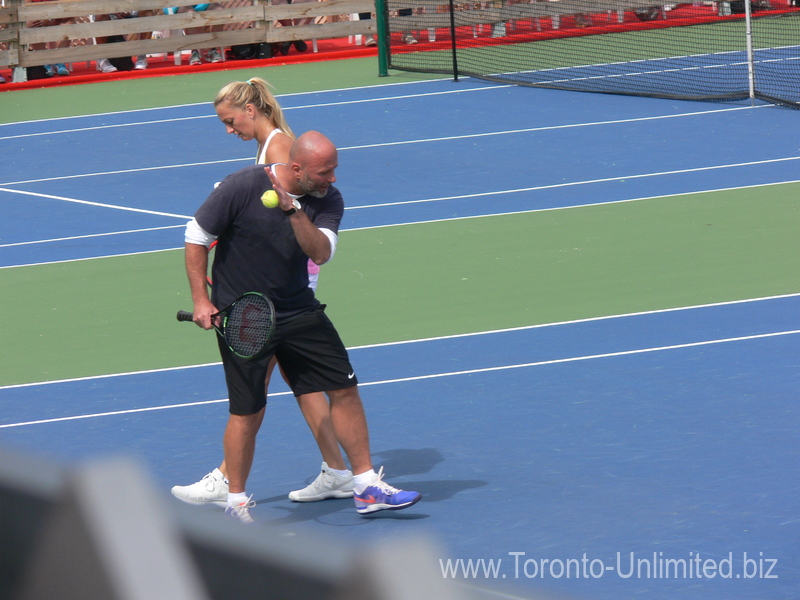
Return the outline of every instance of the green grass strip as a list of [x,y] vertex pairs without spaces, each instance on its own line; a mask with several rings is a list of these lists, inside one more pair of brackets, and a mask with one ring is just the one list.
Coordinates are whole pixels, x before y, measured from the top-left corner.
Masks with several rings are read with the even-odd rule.
[[[782,184],[733,191],[705,193],[579,208],[343,232],[335,261],[323,267],[319,294],[348,346],[414,339],[800,292],[800,252],[795,229],[800,216],[800,184]],[[6,342],[0,350],[0,385],[4,385],[213,362],[218,360],[212,333],[174,319],[177,309],[191,309],[181,250],[0,270]]]

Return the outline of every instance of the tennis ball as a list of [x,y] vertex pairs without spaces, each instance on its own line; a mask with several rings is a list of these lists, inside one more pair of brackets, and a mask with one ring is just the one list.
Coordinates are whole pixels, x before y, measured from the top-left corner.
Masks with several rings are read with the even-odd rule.
[[264,206],[268,208],[274,208],[278,206],[279,202],[279,198],[277,194],[274,190],[271,189],[264,192],[261,197],[261,200]]

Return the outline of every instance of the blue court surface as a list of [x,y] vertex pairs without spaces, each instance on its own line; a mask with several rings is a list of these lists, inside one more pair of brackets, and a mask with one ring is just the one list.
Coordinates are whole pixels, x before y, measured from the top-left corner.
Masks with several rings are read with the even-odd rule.
[[[442,574],[479,588],[500,586],[497,598],[531,597],[539,593],[596,600],[697,598],[705,600],[794,599],[800,586],[800,412],[800,282],[792,293],[754,297],[426,339],[386,342],[351,348],[369,421],[373,456],[394,486],[421,491],[424,500],[408,510],[361,518],[347,499],[296,505],[285,496],[316,476],[320,455],[285,384],[274,380],[248,491],[255,494],[257,526],[276,535],[316,535],[352,544],[414,533],[432,534],[443,546]],[[294,131],[320,129],[340,146],[338,184],[348,203],[343,232],[545,210],[580,210],[591,204],[621,203],[719,190],[762,189],[797,182],[799,113],[778,107],[648,100],[443,80],[279,96]],[[181,248],[184,224],[217,180],[252,162],[256,148],[225,134],[209,103],[122,113],[0,125],[0,150],[8,157],[0,173],[0,274],[42,264]],[[122,453],[140,458],[166,495],[171,485],[192,483],[219,464],[227,404],[221,365],[215,363],[60,380],[0,386],[0,444],[71,462]]]

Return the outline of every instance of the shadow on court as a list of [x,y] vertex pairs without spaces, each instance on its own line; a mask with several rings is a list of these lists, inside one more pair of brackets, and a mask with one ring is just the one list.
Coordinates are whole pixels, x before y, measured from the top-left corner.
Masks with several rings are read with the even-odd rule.
[[[430,472],[440,463],[445,462],[442,454],[435,448],[422,449],[397,449],[381,451],[374,454],[376,467],[383,466],[388,476],[387,480],[398,487],[411,490],[420,490],[422,494],[422,507],[425,503],[449,500],[461,492],[486,486],[488,482],[480,480],[446,480],[398,481],[397,478],[409,475],[423,475]],[[303,503],[288,502],[285,494],[256,500],[259,506],[284,512],[284,516],[277,519],[269,518],[269,527],[278,527],[310,521],[314,521],[346,526],[360,525],[376,519],[415,520],[430,518],[430,515],[417,512],[410,513],[390,511],[383,511],[365,518],[354,511],[352,499],[328,500],[323,502]],[[310,476],[305,483],[309,483],[314,479]]]

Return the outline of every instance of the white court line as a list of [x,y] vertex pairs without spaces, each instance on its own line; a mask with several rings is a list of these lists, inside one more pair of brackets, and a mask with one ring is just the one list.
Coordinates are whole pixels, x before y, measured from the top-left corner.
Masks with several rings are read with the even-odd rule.
[[5,123],[0,123],[0,130],[4,127],[33,124],[38,123],[50,123],[78,119],[120,115],[125,114],[186,108],[211,104],[205,101],[204,102],[190,103],[168,106],[162,106],[106,112],[102,113],[94,113],[35,119]]
[[348,349],[353,350],[366,349],[452,339],[456,339],[486,335],[573,325],[580,324],[647,316],[706,309],[785,299],[790,298],[800,298],[800,293],[793,293],[774,296],[762,297],[670,308],[595,317],[509,328],[479,332],[457,334],[420,339],[358,346]]
[[0,192],[4,192],[57,200],[73,203],[87,205],[95,207],[106,208],[131,212],[142,213],[150,215],[173,217],[184,219],[192,218],[186,216],[173,213],[162,212],[115,205],[103,203],[88,201],[41,193],[9,189],[0,187]]
[[[546,212],[598,207],[637,202],[665,198],[670,198],[727,191],[731,191],[780,185],[800,183],[800,180],[789,180],[785,181],[758,184],[701,190],[664,195],[652,196],[561,206],[553,206],[542,208],[520,210],[495,213],[453,217],[361,227],[342,228],[339,233],[376,229],[402,227],[406,226],[499,217]],[[464,196],[459,196],[440,198],[443,200],[470,197],[490,196],[527,190],[496,191]],[[393,204],[412,204],[437,200],[427,200],[405,201]],[[572,185],[577,185],[577,182],[547,186],[538,189],[545,189],[549,187],[562,187]],[[356,210],[361,207],[346,207],[345,210]],[[596,181],[587,181],[582,183],[596,183]],[[373,207],[380,207],[385,205],[374,205]]]
[[[478,88],[457,89],[433,92],[429,92],[410,94],[399,96],[391,96],[332,102],[294,106],[284,108],[284,111],[291,110],[313,108],[322,108],[336,106],[380,102],[385,101],[404,100],[412,98],[418,98],[472,92],[481,92],[493,89],[489,87]],[[514,85],[499,85],[498,89],[513,87],[518,87]]]
[[[348,347],[348,351],[421,343],[496,334],[563,326],[646,316],[730,306],[800,297],[800,292],[782,295],[762,297],[670,308],[595,317],[492,330],[416,339]],[[103,375],[1,386],[0,391],[20,388],[103,379],[128,376],[177,371],[221,365],[219,362],[201,364]]]
[[[800,179],[778,182],[702,190],[665,195],[643,197],[582,204],[510,211],[499,213],[484,214],[398,223],[360,227],[344,228],[340,229],[340,233],[429,224],[517,215],[605,206],[657,199],[755,188],[798,183]],[[79,258],[0,266],[0,270],[6,269],[66,263],[109,258],[113,258],[160,252],[183,250],[183,246],[137,252],[85,257]],[[443,200],[474,196],[489,196],[497,194],[511,193],[525,190],[504,190],[470,195],[428,200],[406,201],[392,204],[411,204],[439,200]],[[360,207],[345,207],[345,210],[355,210]],[[576,184],[559,184],[551,187],[567,186]],[[595,183],[589,180],[582,183]],[[380,207],[385,205],[374,205]],[[187,219],[192,217],[183,217]]]
[[[240,158],[180,164],[166,165],[150,167],[143,167],[132,169],[125,169],[113,171],[98,172],[55,177],[43,178],[0,183],[5,186],[54,181],[100,176],[133,173],[141,173],[145,172],[190,167],[203,166],[247,161],[252,163],[252,157]],[[17,190],[13,190],[0,188],[0,190],[12,192]]]
[[[613,177],[507,190],[498,190],[487,192],[463,195],[346,207],[346,210],[358,210],[445,201],[526,192],[624,180],[715,170],[797,160],[800,156],[724,165],[716,165],[664,172],[617,176]],[[552,126],[434,138],[345,147],[339,150],[352,150],[417,143],[424,143],[514,134],[556,129],[581,127],[700,115],[749,109],[755,107],[736,107],[706,111],[630,119]],[[228,163],[250,161],[250,157],[246,158],[132,169],[27,180],[5,183],[11,185],[120,174]],[[31,192],[26,192],[0,187],[0,191],[24,194],[107,208],[185,219],[190,219],[189,215],[180,215],[119,206]],[[497,216],[535,212],[554,209],[577,208],[590,205],[581,204],[567,207],[559,207],[502,213]],[[480,215],[476,217],[464,217],[417,222],[416,224],[481,217],[489,215]],[[31,264],[50,264],[83,259],[71,259],[66,261],[57,261]],[[690,193],[704,193],[717,190],[703,190]],[[361,230],[370,228],[343,229],[343,231]],[[3,268],[17,267],[26,265],[11,265]],[[741,186],[727,189],[743,189]],[[644,199],[622,200],[626,202]],[[44,243],[37,241],[32,243]]]
[[[671,115],[658,115],[646,117],[639,117],[602,121],[543,126],[500,131],[458,135],[433,138],[425,138],[413,140],[388,142],[346,147],[340,148],[340,150],[356,150],[390,146],[469,139],[495,136],[579,128],[633,123],[699,116],[710,114],[730,112],[742,110],[750,110],[764,106],[745,106],[741,107],[719,109],[695,112],[682,113]],[[770,107],[773,105],[764,105]]]
[[[752,298],[704,304],[602,316],[579,319],[484,331],[389,342],[348,347],[348,351],[405,345],[455,339],[539,329],[605,321],[707,309],[794,298],[800,298],[800,292],[782,295]],[[199,364],[102,375],[1,386],[0,391],[38,386],[98,380],[137,375],[142,375],[211,367],[221,365],[220,362]]]
[[[799,160],[800,156],[791,156],[779,158],[687,168],[660,172],[616,175],[611,177],[505,190],[499,190],[470,194],[357,206],[348,206],[345,210],[355,210],[468,198],[557,188],[615,181],[708,171],[778,163]],[[16,185],[106,175],[110,175],[199,166],[222,163],[250,161],[251,157],[218,161],[179,164],[164,166],[121,170],[10,182],[3,185]],[[142,210],[61,197],[0,187],[0,192],[25,194],[100,206],[142,212],[150,212]],[[398,144],[432,142],[468,137],[480,137],[499,134],[477,134],[473,136],[460,136],[403,142],[396,142],[366,146],[346,147],[339,150],[350,150]],[[766,185],[773,185],[793,182],[793,180],[746,186],[740,186],[720,189],[744,189]],[[151,214],[158,214],[183,218],[191,218],[184,215],[151,212]],[[515,133],[528,130],[518,130],[503,133]]]
[[359,383],[360,386],[380,385],[429,379],[501,371],[522,368],[534,367],[615,357],[626,356],[671,350],[682,349],[736,342],[800,334],[800,330],[789,330],[785,331],[730,338],[725,338],[688,343],[608,353],[589,355],[510,365],[473,369],[444,373],[400,378],[375,382]]
[[45,136],[83,132],[136,126],[151,125],[163,123],[170,123],[200,119],[206,119],[216,117],[216,115],[201,115],[203,116],[180,117],[139,122],[114,124],[109,124],[94,126],[69,129],[48,131],[29,133],[0,137],[0,141],[41,136]]
[[[127,123],[109,124],[48,131],[18,134],[0,137],[0,141],[32,137],[75,133],[127,127],[146,126],[156,124],[203,119],[217,119],[217,114],[200,115],[152,120]],[[283,112],[313,108],[323,108],[337,106],[408,99],[413,98],[480,91],[489,91],[495,89],[500,89],[515,86],[509,85],[498,85],[500,86],[441,91],[411,94],[399,96],[389,96],[385,97],[360,99],[282,107]],[[98,115],[83,115],[82,118],[91,118]],[[115,114],[125,114],[125,110],[118,113],[105,113],[106,115]],[[199,103],[195,105],[185,105],[194,106],[212,103]]]
[[[489,137],[530,133],[559,130],[633,123],[699,116],[717,113],[722,113],[768,107],[772,105],[727,108],[675,114],[591,122],[544,126],[449,136],[393,141],[362,145],[344,146],[338,148],[339,152],[429,143],[474,139]],[[89,177],[143,172],[177,168],[183,168],[237,162],[252,161],[251,157],[239,158],[178,164],[100,172],[5,182],[0,182],[4,186],[64,180]]]
[[[0,141],[12,139],[90,131],[137,126],[146,126],[154,124],[203,119],[217,119],[217,114],[195,116],[126,123],[102,125],[95,126],[16,135],[0,137]],[[362,99],[283,107],[283,112],[313,108],[324,108],[336,106],[361,104],[414,98],[479,91],[488,91],[495,88],[480,88],[421,93],[399,96]],[[514,87],[510,85],[503,85],[496,88]]]
[[[384,385],[475,374],[569,363],[650,353],[762,339],[800,334],[800,330],[785,331],[730,338],[724,338],[704,341],[615,352],[533,362],[465,370],[368,382],[358,383],[362,387]],[[226,398],[208,401],[166,405],[162,406],[97,413],[0,425],[0,429],[102,417],[108,416],[138,413],[219,403],[226,402]],[[275,394],[273,396],[292,394],[288,391]]]
[[[613,125],[689,117],[724,112],[751,110],[760,106],[748,106],[696,112],[682,113],[674,115],[662,115],[624,119],[536,127],[428,138],[393,141],[362,145],[344,146],[338,148],[339,152],[420,144],[475,139],[490,137],[531,133],[567,129]],[[91,177],[191,167],[237,162],[252,161],[251,157],[177,164],[80,174],[6,182],[0,183],[5,186],[54,181]],[[775,160],[792,160],[796,157]],[[723,168],[727,165],[706,168]],[[622,176],[613,179],[626,177]]]
[[[135,109],[130,109],[100,113],[94,113],[37,119],[6,123],[0,123],[0,128],[10,126],[37,123],[43,123],[85,118],[89,118],[154,111],[177,109],[207,105],[212,105],[208,100],[202,102],[188,103],[176,105],[150,107]],[[276,95],[276,98],[284,98],[311,95],[320,95],[330,93],[339,93],[354,90],[360,90],[399,86],[428,84],[451,79],[448,77],[442,77],[416,81],[394,82],[381,84],[360,86],[349,88],[341,88],[288,93]],[[515,87],[513,86],[493,86],[489,85],[486,87]]]
[[[138,413],[177,408],[181,408],[226,402],[227,399],[214,400],[181,404],[168,405],[137,409],[132,409],[91,414],[40,420],[10,424],[0,425],[0,429],[5,428],[18,427],[30,425],[37,425],[51,423],[86,419]],[[277,394],[272,394],[272,396],[283,395],[289,394],[289,391]]]
[[[503,84],[496,84],[473,88],[466,88],[432,92],[415,93],[402,95],[350,100],[283,107],[283,111],[376,102],[461,93],[494,91],[519,86]],[[173,121],[212,118],[216,118],[214,114],[189,117],[177,117],[173,119],[161,119],[123,124],[112,124],[100,126],[68,129],[0,137],[0,140],[86,131],[99,129],[146,125]],[[206,105],[211,106],[210,101],[177,105],[82,115],[78,115],[0,124],[0,129],[5,126],[57,121],[82,118],[89,118],[151,111],[169,110]],[[279,99],[301,96],[329,94],[397,86],[423,85],[450,79],[442,78],[413,82],[403,82],[327,90],[301,92],[275,95]],[[686,113],[699,115],[736,110],[759,108],[774,108],[774,105],[758,105]]]
[[15,247],[20,246],[70,241],[129,234],[141,233],[186,227],[182,224],[169,226],[156,227],[101,233],[46,239],[20,242],[4,244],[0,244],[0,248]]
[[118,253],[107,255],[83,257],[76,259],[68,259],[22,264],[0,266],[0,270],[18,268],[51,265],[87,261],[126,257],[157,253],[176,251],[185,249],[183,245],[179,247],[122,253]]
[[[623,175],[600,179],[586,180],[520,188],[434,198],[402,201],[368,205],[346,207],[346,210],[354,210],[369,209],[461,199],[527,192],[575,186],[663,176],[750,166],[800,160],[799,156],[741,163],[700,167],[670,171],[630,175]],[[631,199],[616,200],[559,207],[550,207],[520,212],[534,212],[603,205],[657,198],[690,195],[713,192],[746,189],[791,183],[796,183],[796,180],[785,181],[734,187],[695,191]],[[502,213],[492,213],[493,214],[480,216],[498,216]]]

